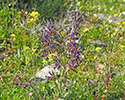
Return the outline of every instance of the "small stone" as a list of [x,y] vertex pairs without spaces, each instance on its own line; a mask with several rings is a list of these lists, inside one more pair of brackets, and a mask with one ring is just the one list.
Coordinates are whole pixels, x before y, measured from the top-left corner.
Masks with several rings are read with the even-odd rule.
[[50,77],[53,75],[49,74],[53,72],[54,73],[58,73],[59,75],[59,71],[56,69],[54,69],[54,65],[49,65],[45,67],[41,70],[36,73],[35,77],[43,79],[47,79],[45,78]]

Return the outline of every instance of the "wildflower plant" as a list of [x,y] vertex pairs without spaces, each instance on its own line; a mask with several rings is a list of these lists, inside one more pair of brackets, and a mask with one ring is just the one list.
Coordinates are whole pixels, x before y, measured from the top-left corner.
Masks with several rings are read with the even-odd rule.
[[70,68],[72,71],[77,72],[76,69],[76,68],[80,66],[80,62],[81,64],[83,59],[81,58],[82,52],[82,47],[79,42],[80,36],[82,36],[78,33],[78,29],[79,31],[80,27],[75,27],[74,25],[73,30],[73,32],[66,35],[67,36],[63,36],[59,33],[56,33],[56,32],[53,27],[50,26],[46,28],[48,29],[44,31],[46,32],[46,33],[44,38],[41,40],[43,44],[44,50],[43,49],[43,54],[41,55],[42,59],[44,59],[43,61],[44,63],[46,58],[46,61],[52,61],[50,62],[55,64],[54,70],[55,68],[59,69],[61,67],[62,69],[62,67],[66,68]]

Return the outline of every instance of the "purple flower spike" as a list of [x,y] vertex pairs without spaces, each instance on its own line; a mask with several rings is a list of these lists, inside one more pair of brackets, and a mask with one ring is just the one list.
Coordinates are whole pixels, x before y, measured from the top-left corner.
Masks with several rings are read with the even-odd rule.
[[77,27],[77,30],[81,29],[79,28],[81,27]]
[[47,39],[45,38],[43,38],[42,41],[43,42]]

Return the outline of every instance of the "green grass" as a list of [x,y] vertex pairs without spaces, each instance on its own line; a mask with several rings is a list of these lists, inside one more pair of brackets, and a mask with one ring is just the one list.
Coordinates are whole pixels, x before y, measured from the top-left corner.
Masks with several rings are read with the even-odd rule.
[[[88,31],[84,32],[83,25],[79,31],[82,36],[81,43],[83,47],[84,60],[77,69],[78,73],[76,73],[71,70],[68,73],[68,75],[64,74],[58,79],[59,83],[55,83],[56,79],[51,80],[49,84],[43,83],[36,83],[35,85],[24,88],[20,86],[13,86],[14,79],[18,74],[21,78],[21,82],[24,84],[27,83],[29,79],[35,75],[37,71],[41,69],[45,66],[42,62],[43,60],[41,57],[42,54],[41,49],[44,49],[42,41],[41,43],[42,37],[42,33],[38,31],[33,32],[26,30],[20,25],[23,21],[27,23],[25,26],[30,29],[32,29],[40,23],[43,23],[40,17],[41,15],[39,16],[37,21],[28,25],[27,20],[27,19],[30,14],[26,14],[25,11],[21,13],[15,8],[14,9],[15,2],[11,2],[12,7],[10,8],[7,6],[10,2],[5,3],[7,4],[2,3],[2,8],[0,8],[0,100],[42,100],[40,99],[47,100],[56,100],[54,99],[61,100],[59,99],[68,100],[92,100],[96,99],[99,100],[103,100],[103,96],[107,100],[120,100],[124,99],[125,85],[124,79],[125,75],[124,68],[124,53],[125,47],[124,36],[125,26],[122,22],[116,23],[107,23],[103,20],[101,21],[93,17],[93,14],[106,14],[110,15],[119,14],[124,11],[125,11],[124,4],[123,0],[88,0],[84,5],[84,1],[76,0],[77,3],[80,2],[80,6],[79,4],[78,7],[82,6],[83,7],[81,11],[88,18],[93,18],[94,22],[90,21],[92,28],[88,25]],[[100,51],[96,50],[99,45],[97,44],[92,44],[93,41],[97,41],[99,40],[107,45],[107,47],[101,47]],[[95,82],[93,81],[98,80],[98,83],[91,85],[91,81]],[[109,76],[115,73],[116,75],[112,78]],[[100,5],[100,11],[96,7]],[[123,14],[118,17],[124,18]],[[76,3],[72,6],[74,10]],[[67,59],[64,59],[63,62],[66,63]],[[5,57],[1,59],[1,56],[5,56]],[[105,66],[103,69],[101,65]],[[16,36],[12,36],[13,33]],[[25,16],[20,16],[22,14]],[[97,23],[102,23],[98,25]],[[114,8],[111,10],[109,9]],[[65,5],[68,6],[68,4]]]

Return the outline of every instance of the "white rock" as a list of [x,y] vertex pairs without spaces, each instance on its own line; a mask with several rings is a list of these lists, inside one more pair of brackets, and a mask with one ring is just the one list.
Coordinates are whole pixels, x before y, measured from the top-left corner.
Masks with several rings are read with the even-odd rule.
[[54,72],[55,74],[59,74],[59,72],[56,67],[54,70],[54,65],[49,65],[45,67],[41,70],[36,73],[35,77],[43,79],[47,79],[45,78],[52,75],[50,73]]

